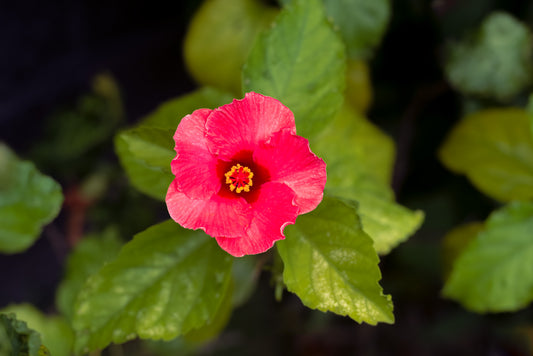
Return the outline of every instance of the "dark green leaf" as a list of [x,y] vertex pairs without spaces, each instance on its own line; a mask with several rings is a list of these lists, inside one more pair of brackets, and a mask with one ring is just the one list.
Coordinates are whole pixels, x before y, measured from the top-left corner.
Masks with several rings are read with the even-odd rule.
[[169,185],[173,178],[170,169],[170,162],[175,156],[173,136],[182,117],[200,108],[214,108],[231,102],[231,95],[208,88],[203,88],[191,94],[174,99],[162,104],[158,109],[142,120],[138,126],[124,131],[118,134],[115,139],[115,147],[117,154],[133,185],[142,192],[157,199],[164,200]]
[[500,201],[510,201],[516,199],[533,199],[533,139],[530,133],[529,122],[530,118],[525,110],[514,108],[485,110],[469,115],[455,126],[442,146],[439,153],[441,161],[450,169],[456,172],[465,174],[477,188],[486,194]]
[[302,136],[309,137],[319,132],[338,111],[342,103],[345,84],[345,57],[343,44],[326,19],[320,0],[294,0],[282,10],[271,29],[259,37],[254,46],[243,69],[243,87],[246,92],[253,91],[276,98],[292,110],[295,116],[298,132]]
[[448,56],[445,66],[445,72],[450,82],[460,91],[467,94],[493,98],[504,101],[508,100],[532,83],[533,65],[531,61],[532,49],[531,34],[526,25],[521,23],[508,14],[501,12],[494,12],[483,21],[479,30],[460,42],[451,44],[448,49]]
[[32,305],[28,304],[20,304],[16,305],[11,305],[1,310],[2,313],[14,313],[19,320],[24,320],[28,327],[41,334],[42,342],[53,356],[68,356],[72,354],[74,336],[72,330],[64,318],[59,316],[47,316]]
[[40,173],[31,162],[21,160],[4,144],[0,143],[0,252],[7,253],[15,253],[23,251],[33,244],[40,235],[43,226],[47,224],[57,216],[63,201],[63,197],[60,185],[51,178]]
[[40,356],[39,352],[41,345],[41,339],[39,334],[35,331],[28,328],[26,322],[17,319],[14,313],[6,314],[0,313],[0,355]]
[[98,273],[89,279],[80,293],[74,318],[74,326],[77,332],[76,350],[81,351],[101,349],[112,342],[121,343],[136,337],[169,340],[206,324],[212,320],[218,311],[230,284],[232,257],[220,249],[215,241],[202,232],[183,229],[173,221],[167,221],[150,228],[136,235],[134,239],[125,245],[116,259],[103,267]]
[[378,265],[379,260],[371,239],[361,228],[357,214],[353,206],[337,199],[325,197],[319,207],[312,212],[298,217],[296,224],[285,229],[286,239],[277,243],[278,250],[284,263],[283,277],[288,289],[298,295],[306,306],[323,311],[330,311],[342,315],[347,315],[356,321],[374,324],[379,322],[394,323],[392,302],[390,296],[383,295],[379,282],[381,275]]
[[485,227],[468,246],[455,262],[450,276],[446,283],[443,291],[444,295],[459,301],[468,309],[478,312],[498,312],[515,311],[528,305],[533,299],[533,270],[531,266],[533,259],[533,202],[513,202],[501,209],[492,213],[486,222]]

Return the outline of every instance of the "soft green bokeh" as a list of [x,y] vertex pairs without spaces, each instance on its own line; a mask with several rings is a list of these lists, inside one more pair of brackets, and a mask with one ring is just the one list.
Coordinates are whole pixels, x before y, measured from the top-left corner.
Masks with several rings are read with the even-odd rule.
[[13,313],[6,314],[0,313],[0,355],[5,356],[17,355],[38,356],[45,355],[46,348],[41,345],[41,338],[38,332],[28,327],[26,322],[18,319]]
[[336,26],[340,32],[346,45],[348,54],[351,58],[366,59],[371,57],[375,48],[379,45],[384,35],[391,16],[391,7],[390,0],[323,0],[326,12],[328,16]]
[[374,246],[379,254],[385,254],[416,231],[423,221],[423,214],[420,210],[414,212],[394,202],[394,195],[389,185],[391,180],[395,151],[394,143],[391,139],[373,124],[349,107],[345,105],[327,129],[319,136],[311,141],[311,147],[315,153],[324,159],[327,164],[328,176],[326,188],[329,193],[343,198],[355,200],[359,203],[359,213],[364,231],[368,233],[374,241]]
[[479,30],[459,42],[449,44],[447,58],[444,69],[450,83],[464,94],[492,98],[504,101],[508,100],[532,83],[533,75],[533,65],[531,61],[532,51],[532,38],[528,27],[504,12],[494,12],[483,21]]
[[443,294],[448,297],[457,300],[468,309],[478,312],[506,312],[515,311],[528,305],[533,299],[533,272],[531,265],[533,258],[533,202],[517,202],[511,203],[490,215],[486,222],[485,227],[459,256],[454,263],[452,272],[444,287]]
[[241,93],[241,70],[256,37],[259,32],[266,29],[272,22],[279,11],[277,7],[271,6],[261,0],[205,0],[194,15],[190,23],[184,42],[184,60],[190,73],[199,84],[218,88],[229,91],[237,95]]
[[121,132],[115,138],[115,148],[120,161],[133,185],[142,192],[156,199],[163,200],[165,199],[167,189],[173,178],[170,168],[170,162],[175,156],[173,136],[179,123],[183,117],[200,108],[215,108],[231,102],[233,96],[210,88],[202,88],[190,94],[163,103],[157,109],[142,120],[137,126]]
[[345,49],[340,37],[335,33],[326,19],[321,2],[317,0],[294,0],[282,10],[271,29],[259,36],[243,69],[243,91],[253,91],[276,98],[293,111],[298,134],[308,138],[320,132],[338,111],[342,103],[345,84]]
[[220,249],[215,241],[200,231],[185,230],[171,220],[153,226],[137,235],[124,246],[116,259],[104,266],[97,274],[90,277],[79,294],[74,320],[74,327],[77,333],[75,348],[78,352],[101,349],[111,343],[122,343],[135,337],[170,340],[191,330],[205,325],[215,317],[225,296],[229,291],[232,257]]
[[32,162],[21,160],[5,145],[0,142],[0,253],[14,253],[21,252],[31,246],[40,235],[42,228],[58,215],[63,201],[63,196],[59,184],[51,178],[40,173]]
[[440,159],[449,169],[458,173],[465,174],[478,189],[489,196],[500,201],[507,201],[533,198],[533,139],[530,128],[530,117],[526,111],[518,108],[504,108],[500,109],[490,109],[471,114],[458,123],[452,130],[439,151]]
[[69,256],[67,262],[66,273],[56,292],[56,304],[59,310],[70,322],[73,318],[75,302],[79,292],[89,276],[96,273],[105,263],[111,261],[118,253],[122,245],[122,243],[115,229],[108,229],[100,234],[94,234],[86,236],[79,242]]
[[81,166],[88,163],[85,159],[80,161],[80,157],[101,145],[111,138],[124,116],[119,88],[111,75],[103,73],[94,77],[92,84],[92,92],[84,95],[79,98],[74,108],[56,112],[47,120],[43,139],[36,145],[31,155],[38,162],[44,165],[51,165],[59,170],[68,167],[72,170],[72,165]]
[[304,304],[311,308],[348,316],[359,323],[364,322],[375,325],[379,322],[394,323],[393,307],[390,296],[383,295],[379,282],[381,275],[378,265],[379,259],[373,247],[372,239],[362,230],[354,207],[338,199],[325,197],[321,204],[312,212],[298,217],[296,224],[285,229],[286,239],[277,243],[277,247],[284,264],[283,278],[288,290],[297,294]]
[[74,335],[72,329],[64,318],[60,316],[48,316],[43,313],[32,305],[28,304],[14,304],[0,310],[0,313],[15,313],[18,320],[22,320],[27,323],[28,328],[33,329],[41,335],[42,342],[53,356],[67,356],[71,355],[73,350]]

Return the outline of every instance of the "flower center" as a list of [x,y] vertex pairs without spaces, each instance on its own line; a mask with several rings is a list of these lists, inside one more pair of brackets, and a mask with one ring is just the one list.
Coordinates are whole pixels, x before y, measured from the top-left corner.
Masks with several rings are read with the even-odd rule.
[[226,179],[226,183],[229,184],[230,191],[236,191],[236,193],[240,193],[244,190],[245,192],[249,192],[250,188],[253,184],[252,179],[254,175],[252,171],[248,167],[244,167],[239,164],[235,164],[225,175]]

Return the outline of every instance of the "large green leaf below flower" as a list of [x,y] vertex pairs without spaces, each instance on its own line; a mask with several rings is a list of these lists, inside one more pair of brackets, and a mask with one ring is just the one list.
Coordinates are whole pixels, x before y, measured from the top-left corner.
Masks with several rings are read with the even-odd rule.
[[354,206],[337,199],[325,197],[321,204],[312,212],[298,217],[296,224],[285,229],[286,239],[277,243],[277,247],[284,264],[283,278],[288,290],[297,294],[306,306],[323,311],[330,311],[342,315],[347,315],[356,321],[374,324],[379,322],[394,323],[390,296],[383,295],[379,282],[381,275],[378,265],[379,259],[374,249],[372,240],[362,229]]
[[466,117],[455,126],[442,146],[439,153],[440,159],[450,169],[456,172],[465,174],[476,187],[484,193],[500,201],[510,201],[516,199],[533,199],[533,139],[530,129],[530,119],[528,113],[524,110],[516,108],[504,108],[502,109],[489,109],[477,112]]
[[443,294],[458,301],[468,309],[478,312],[499,312],[514,311],[528,305],[533,299],[533,272],[531,265],[533,258],[533,202],[512,202],[501,209],[492,213],[486,222],[484,227],[454,262],[451,274],[444,287]]
[[164,200],[169,185],[173,178],[170,168],[170,162],[175,156],[173,136],[182,117],[200,108],[214,108],[229,103],[232,99],[231,95],[209,88],[203,88],[189,94],[163,103],[152,113],[147,116],[135,127],[123,131],[115,137],[115,148],[120,161],[133,185],[142,192],[156,199]]
[[231,256],[220,249],[215,241],[200,231],[185,230],[171,220],[153,226],[136,235],[133,240],[125,245],[115,260],[107,264],[96,274],[89,279],[79,294],[74,320],[74,327],[77,333],[75,347],[78,352],[101,349],[112,342],[121,343],[136,337],[169,340],[208,323],[215,317],[225,296],[228,292],[231,279]]
[[374,125],[345,105],[324,133],[311,141],[311,148],[326,161],[328,169],[328,177],[326,188],[329,193],[340,197],[355,200],[359,203],[359,213],[364,230],[369,234],[374,241],[374,246],[379,254],[385,254],[416,231],[424,219],[421,211],[414,212],[394,202],[394,195],[389,185],[391,178],[395,152],[394,144],[390,138]]
[[7,253],[15,253],[23,251],[33,244],[40,234],[42,227],[56,217],[62,205],[63,197],[59,184],[51,178],[40,173],[31,162],[21,160],[5,145],[0,142],[0,252]]
[[333,117],[342,105],[345,82],[345,51],[343,43],[326,19],[322,3],[318,0],[293,0],[280,13],[271,29],[259,36],[243,68],[243,88],[245,92],[253,91],[276,98],[294,112],[298,134],[308,138],[321,131]]

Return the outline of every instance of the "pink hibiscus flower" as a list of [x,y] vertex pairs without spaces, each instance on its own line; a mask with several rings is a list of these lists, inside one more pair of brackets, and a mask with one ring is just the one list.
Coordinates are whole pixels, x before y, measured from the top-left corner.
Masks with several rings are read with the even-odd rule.
[[310,151],[309,144],[305,138],[297,136],[293,113],[276,99],[252,92],[246,94],[244,99],[235,101],[216,109],[199,109],[181,119],[174,136],[176,155],[170,165],[175,178],[169,187],[166,198],[167,208],[172,219],[188,229],[202,229],[209,235],[215,237],[221,248],[234,256],[262,253],[272,247],[275,241],[284,239],[283,230],[286,225],[294,223],[298,215],[312,211],[321,201],[326,180],[326,163]]

